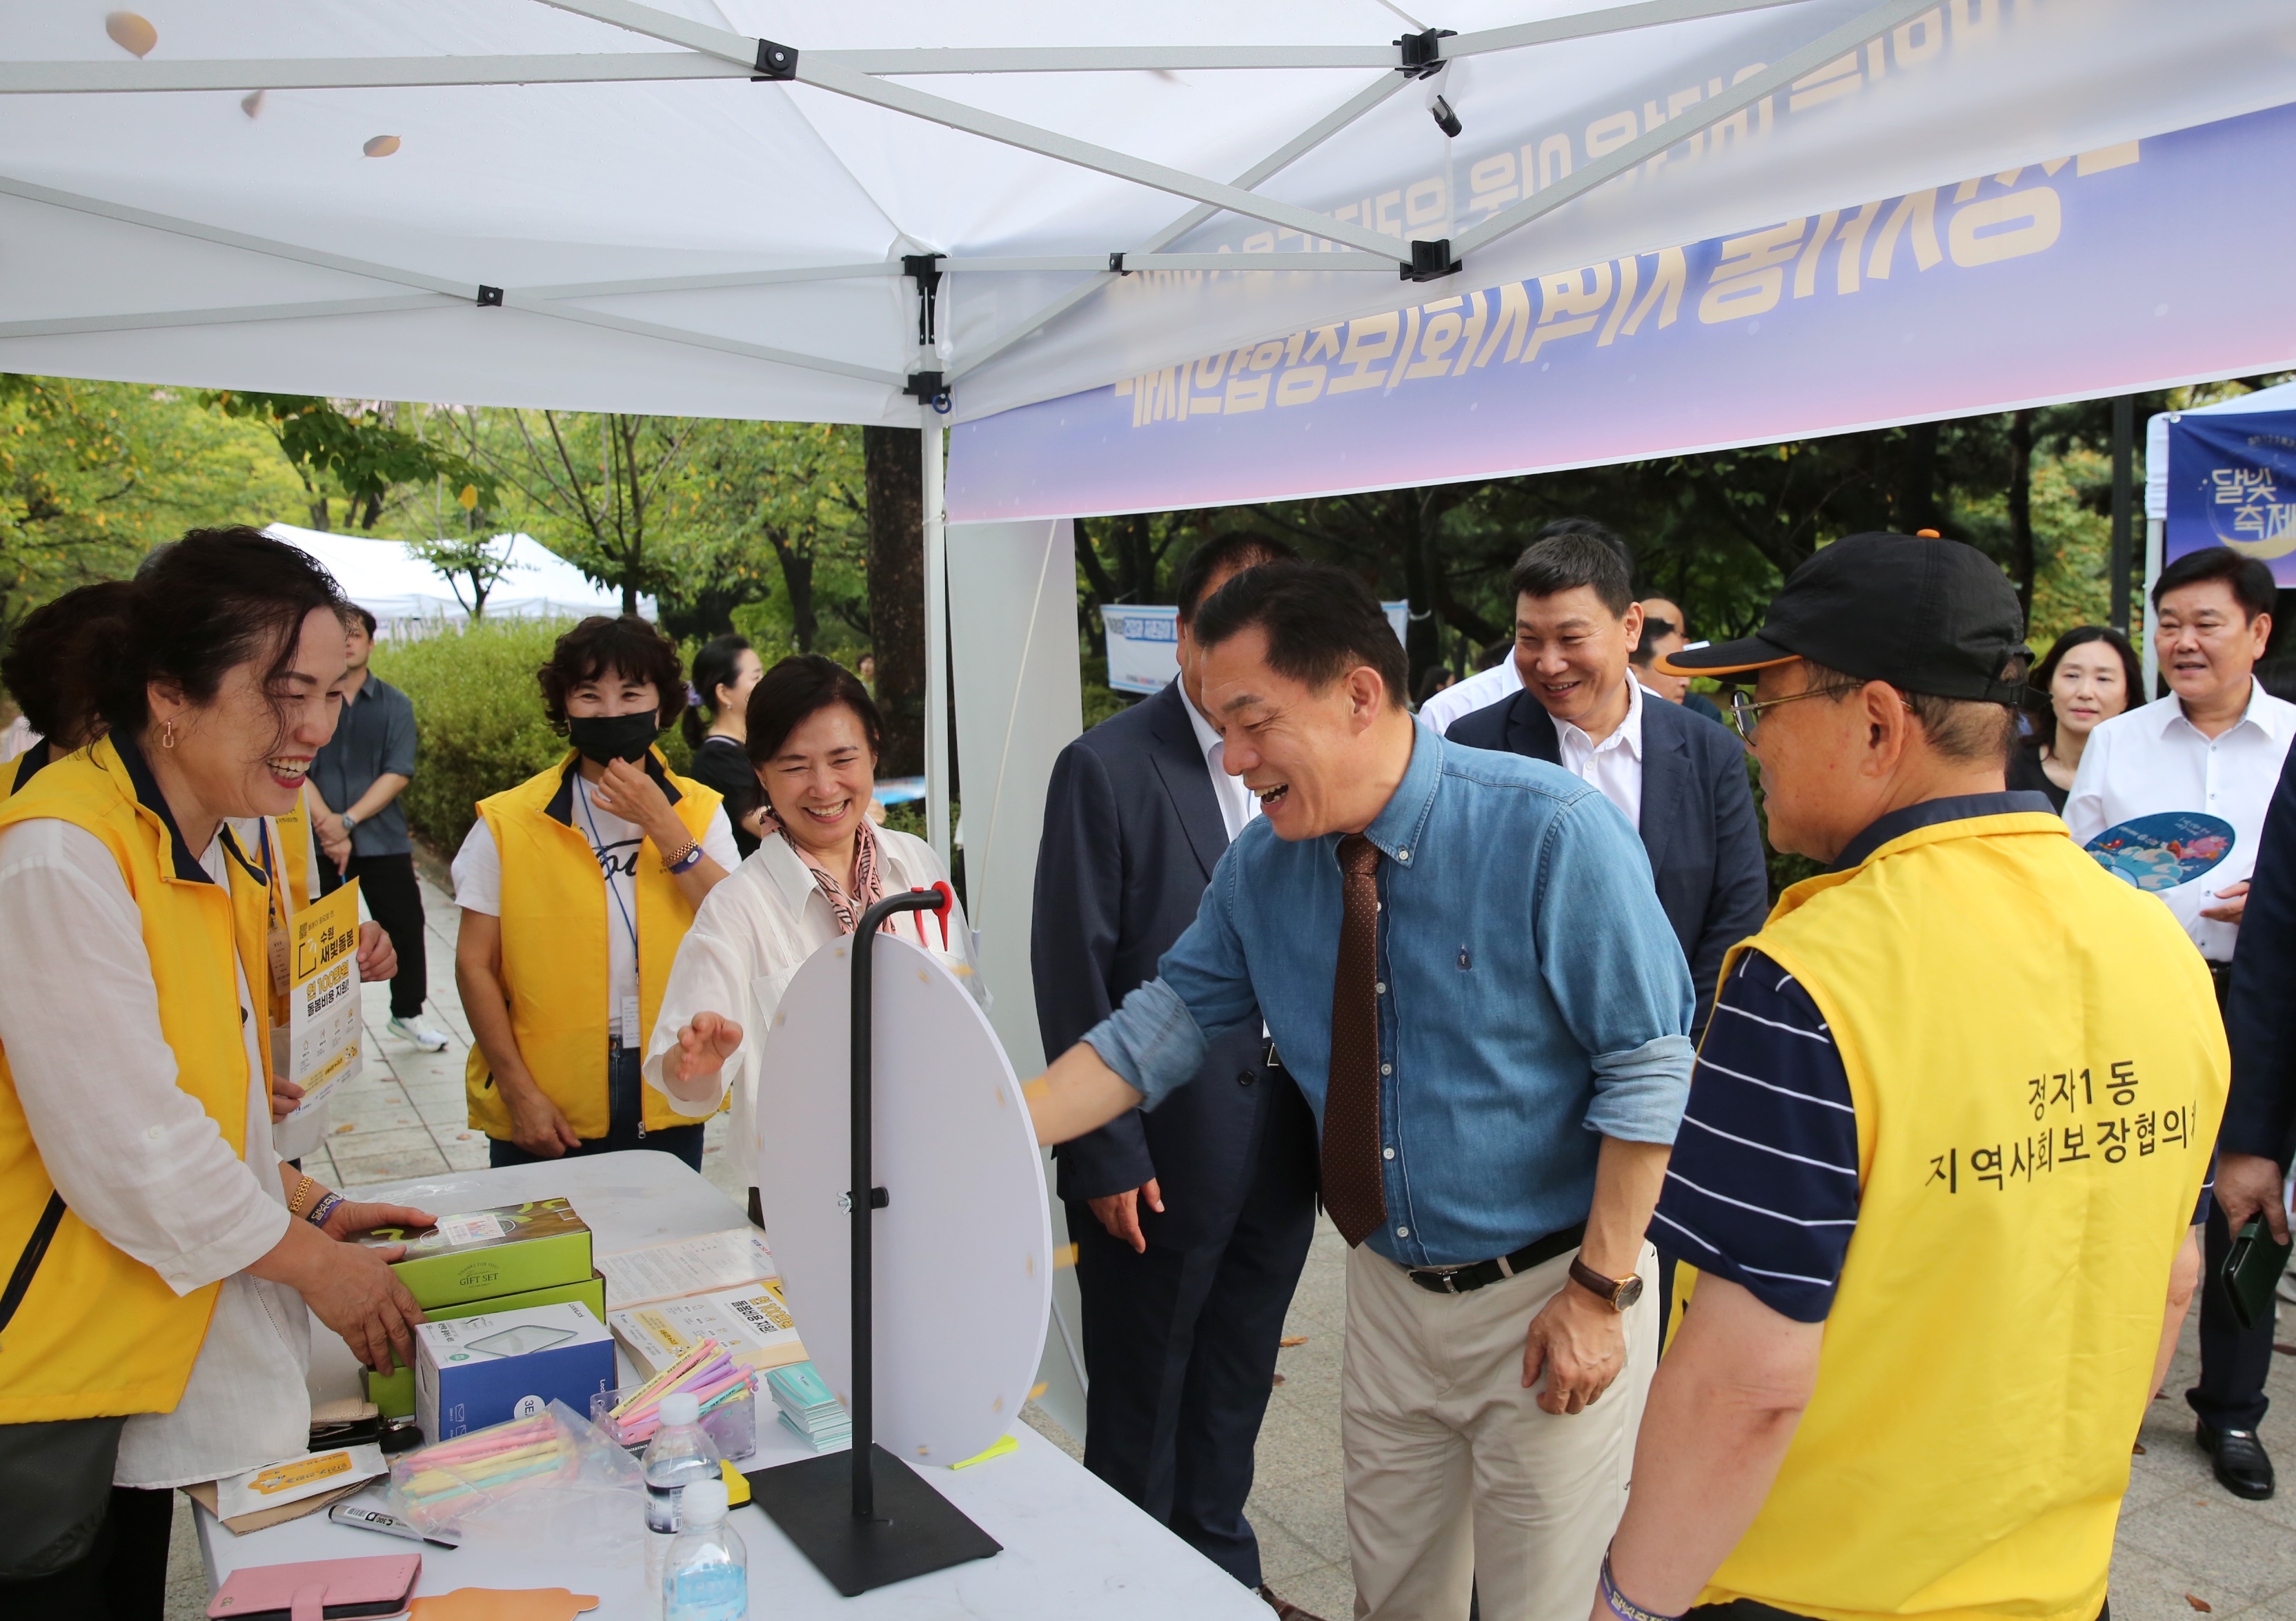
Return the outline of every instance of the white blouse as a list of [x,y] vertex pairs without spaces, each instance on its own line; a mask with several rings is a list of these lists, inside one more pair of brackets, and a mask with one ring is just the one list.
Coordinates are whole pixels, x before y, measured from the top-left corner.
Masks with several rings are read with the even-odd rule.
[[[299,1294],[243,1271],[280,1242],[289,1225],[255,1034],[266,1022],[238,975],[248,1084],[244,1157],[234,1155],[201,1105],[177,1086],[176,1057],[163,1036],[139,911],[112,855],[90,832],[60,820],[41,818],[0,831],[0,1040],[45,1169],[71,1210],[114,1247],[153,1269],[180,1296],[218,1280],[223,1284],[183,1398],[172,1411],[130,1417],[121,1436],[114,1484],[151,1488],[197,1483],[302,1454],[308,1447],[308,1314]],[[218,836],[201,860],[217,883],[227,883],[227,858]]]
[[[733,1019],[743,1028],[742,1043],[719,1074],[719,1091],[706,1105],[672,1099],[679,1113],[691,1116],[713,1111],[730,1088],[734,1100],[728,1143],[742,1163],[743,1181],[752,1182],[760,1132],[755,1105],[760,1052],[784,990],[799,968],[824,944],[840,935],[834,914],[803,860],[782,835],[774,834],[708,893],[678,950],[642,1066],[645,1083],[668,1095],[662,1078],[662,1058],[696,1013],[708,1011]],[[877,827],[882,890],[889,894],[947,880],[947,870],[926,842],[897,831]],[[951,966],[971,967],[971,934],[960,907],[952,909],[947,952],[942,951],[937,921],[926,919],[927,948]]]

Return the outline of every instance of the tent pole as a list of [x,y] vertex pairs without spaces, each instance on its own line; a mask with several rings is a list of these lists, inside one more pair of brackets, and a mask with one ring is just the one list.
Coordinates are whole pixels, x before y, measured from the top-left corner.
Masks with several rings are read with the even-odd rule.
[[2154,615],[2151,592],[2164,567],[2165,524],[2161,520],[2147,518],[2146,525],[2141,651],[2143,662],[2145,702],[2152,699],[2158,686],[2158,661],[2153,635]]
[[943,432],[939,416],[927,407],[922,428],[923,576],[925,594],[925,693],[924,740],[927,823],[930,843],[946,869],[954,871],[951,852],[947,596],[943,486]]
[[2124,395],[2113,399],[2112,420],[2112,485],[2109,580],[2111,592],[2108,623],[2126,635],[2128,626],[2128,604],[2134,498],[2133,469],[2133,396]]

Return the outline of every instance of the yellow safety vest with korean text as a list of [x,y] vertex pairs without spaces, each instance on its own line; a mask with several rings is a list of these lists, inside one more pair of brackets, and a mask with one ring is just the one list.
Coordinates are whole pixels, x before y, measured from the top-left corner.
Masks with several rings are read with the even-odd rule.
[[[61,819],[90,832],[112,853],[140,915],[162,1034],[176,1062],[176,1084],[203,1107],[234,1155],[245,1155],[250,1080],[237,976],[243,970],[251,992],[268,983],[265,934],[269,897],[259,866],[223,830],[230,860],[229,887],[217,885],[183,843],[147,771],[131,768],[111,739],[53,761],[0,809],[0,828],[38,819]],[[0,1424],[170,1411],[180,1398],[202,1344],[220,1284],[208,1284],[180,1296],[154,1270],[117,1248],[66,1208],[0,1341]],[[54,1191],[24,1114],[4,1048],[0,1049],[0,1276],[15,1270],[34,1242]],[[0,926],[70,929],[70,918],[10,918]],[[85,1075],[88,1107],[103,1108],[103,1074]]]
[[[570,751],[555,766],[477,805],[496,841],[501,865],[501,972],[513,1033],[532,1079],[585,1140],[609,1135],[608,1045],[612,1024],[610,995],[609,893],[595,852],[569,817],[577,756]],[[638,847],[635,876],[641,1032],[651,1033],[678,947],[695,912],[649,838]],[[472,1043],[465,1074],[471,1123],[493,1139],[508,1140],[513,1118],[480,1047]],[[670,773],[658,751],[652,755],[677,816],[696,841],[704,836],[722,797],[711,788]],[[644,1088],[643,1123],[648,1131],[701,1123],[676,1113],[659,1090]]]
[[2205,1180],[2228,1084],[2227,1049],[2206,967],[2166,906],[2105,872],[2047,815],[2020,811],[1943,822],[1889,840],[1853,870],[1815,877],[1787,889],[1759,934],[1732,951],[1758,948],[1796,977],[1823,1014],[1846,1070],[1857,1114],[1861,1205],[1824,1336],[1816,1389],[1760,1513],[1700,1600],[1713,1604],[1745,1598],[1822,1621],[1913,1615],[1945,1621],[2093,1621],[2104,1601],[2115,1528],[2161,1331],[2170,1267]]

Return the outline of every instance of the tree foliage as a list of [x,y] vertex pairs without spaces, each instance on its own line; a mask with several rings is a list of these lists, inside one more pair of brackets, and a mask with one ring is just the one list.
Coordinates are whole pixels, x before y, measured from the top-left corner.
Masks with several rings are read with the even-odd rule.
[[300,475],[308,495],[313,529],[332,529],[328,481],[340,490],[359,528],[373,531],[396,490],[445,482],[455,489],[472,489],[480,503],[492,499],[495,475],[440,444],[431,442],[396,423],[401,407],[332,400],[319,397],[223,391],[202,397],[227,416],[257,422],[270,432],[288,464]]

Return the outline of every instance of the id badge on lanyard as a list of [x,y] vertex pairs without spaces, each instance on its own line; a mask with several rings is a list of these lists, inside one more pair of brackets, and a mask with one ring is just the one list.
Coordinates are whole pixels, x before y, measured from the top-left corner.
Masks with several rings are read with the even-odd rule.
[[618,1024],[620,1044],[627,1048],[637,1048],[642,1041],[640,1007],[640,999],[636,995],[625,995],[619,999]]

